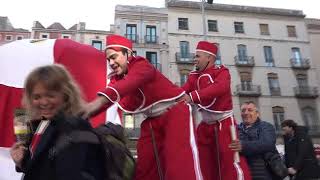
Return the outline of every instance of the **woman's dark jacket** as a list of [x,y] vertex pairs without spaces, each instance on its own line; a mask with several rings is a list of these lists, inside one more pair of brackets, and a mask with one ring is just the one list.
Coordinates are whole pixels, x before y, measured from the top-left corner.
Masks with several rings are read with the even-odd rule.
[[250,127],[246,128],[242,122],[238,127],[240,137],[240,141],[242,145],[242,150],[241,152],[246,158],[251,171],[252,179],[255,180],[270,180],[274,179],[265,163],[264,158],[265,153],[270,152],[276,152],[276,148],[275,146],[276,140],[276,136],[274,126],[269,123],[259,119]]
[[312,141],[308,134],[308,133],[306,128],[302,126],[298,126],[296,129],[293,137],[288,136],[284,136],[285,148],[285,160],[287,167],[292,167],[296,170],[297,170],[296,180],[302,180],[308,178],[319,178],[320,176],[320,169],[316,158]]
[[88,130],[91,128],[89,123],[83,119],[75,118],[65,118],[60,114],[52,119],[49,125],[42,136],[32,158],[31,157],[29,151],[27,152],[21,169],[17,168],[17,171],[21,171],[24,172],[24,180],[103,180],[103,171],[104,165],[101,156],[101,149],[98,145],[83,143],[72,143],[58,152],[56,150],[57,139],[61,136],[66,137],[64,136],[74,130]]

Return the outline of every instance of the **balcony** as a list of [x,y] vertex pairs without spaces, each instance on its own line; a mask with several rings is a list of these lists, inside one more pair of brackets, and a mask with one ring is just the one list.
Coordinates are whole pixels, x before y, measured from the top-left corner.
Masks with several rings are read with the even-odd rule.
[[318,96],[318,91],[317,87],[303,86],[298,86],[294,87],[294,92],[296,97],[299,98],[317,98]]
[[194,58],[195,54],[193,53],[186,53],[176,52],[176,63],[179,64],[193,64],[194,62]]
[[309,126],[307,127],[309,131],[309,135],[314,136],[319,136],[320,134],[320,129],[319,125],[311,125],[313,126]]
[[310,64],[309,59],[301,58],[292,58],[290,59],[291,67],[294,69],[299,69],[306,70],[310,68]]
[[235,65],[239,67],[253,67],[255,65],[254,58],[253,56],[236,56],[234,57],[235,61]]
[[240,84],[236,85],[236,94],[239,96],[256,97],[260,96],[261,94],[261,89],[260,85],[244,84]]
[[281,95],[281,91],[280,87],[270,87],[270,95],[273,96],[280,96]]
[[147,44],[158,44],[158,36],[150,35],[145,35],[144,42]]
[[137,34],[125,34],[124,36],[128,39],[132,41],[134,43],[139,43],[139,38]]

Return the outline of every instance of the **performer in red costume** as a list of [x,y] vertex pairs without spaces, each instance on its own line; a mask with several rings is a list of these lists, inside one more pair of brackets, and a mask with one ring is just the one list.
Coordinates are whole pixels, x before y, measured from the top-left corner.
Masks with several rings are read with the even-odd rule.
[[131,41],[121,36],[115,35],[107,36],[106,48],[106,52],[110,67],[113,71],[110,84],[102,91],[98,93],[98,97],[92,102],[87,105],[83,117],[92,116],[106,109],[110,104],[117,103],[120,109],[125,112],[133,114],[137,118],[142,118],[141,133],[137,147],[138,156],[135,179],[138,180],[155,180],[159,179],[176,180],[202,180],[197,147],[195,138],[191,107],[184,102],[180,101],[185,94],[182,88],[175,86],[144,58],[132,56],[132,45]]
[[232,140],[237,138],[235,130],[236,122],[233,115],[232,99],[230,85],[231,84],[229,70],[223,66],[215,67],[215,60],[218,47],[215,44],[204,41],[200,41],[197,46],[196,50],[195,63],[196,70],[191,72],[186,83],[182,88],[190,95],[184,97],[186,102],[194,104],[194,115],[198,123],[197,130],[197,142],[199,150],[200,161],[203,178],[207,180],[246,180],[251,179],[248,167],[244,158],[231,150],[228,146]]

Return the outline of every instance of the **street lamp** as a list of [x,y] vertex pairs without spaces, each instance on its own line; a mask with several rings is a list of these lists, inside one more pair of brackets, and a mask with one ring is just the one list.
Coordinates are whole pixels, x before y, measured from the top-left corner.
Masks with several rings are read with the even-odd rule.
[[201,0],[201,6],[202,16],[203,28],[203,32],[204,40],[207,40],[207,32],[206,28],[207,26],[205,20],[205,3],[212,4],[213,4],[213,0]]

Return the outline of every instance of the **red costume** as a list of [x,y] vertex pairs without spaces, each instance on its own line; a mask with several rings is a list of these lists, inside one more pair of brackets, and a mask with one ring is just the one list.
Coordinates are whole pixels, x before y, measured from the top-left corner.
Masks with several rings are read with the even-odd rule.
[[[232,142],[230,126],[234,127],[236,123],[233,117],[232,104],[232,99],[230,85],[230,77],[229,70],[223,66],[217,67],[213,66],[203,70],[202,72],[195,71],[191,72],[186,83],[183,88],[189,95],[194,104],[196,104],[194,114],[199,124],[197,128],[197,142],[199,150],[200,161],[203,178],[207,180],[246,180],[250,179],[250,175],[248,167],[244,158],[240,156],[240,162],[236,162],[235,153],[227,146]],[[215,45],[205,41],[203,41],[198,44],[196,51],[201,51],[216,56],[217,48]]]
[[[176,101],[185,94],[183,90],[173,84],[166,78],[144,58],[140,57],[129,57],[128,62],[128,72],[124,75],[115,75],[106,89],[98,93],[104,96],[114,103],[117,103],[122,110],[144,119],[141,125],[141,134],[137,144],[138,157],[135,180],[155,180],[159,179],[158,163],[164,179],[177,180],[198,180],[202,179],[197,148],[191,111],[191,107],[183,102]],[[113,35],[107,38],[107,48],[120,47],[131,50],[131,42],[120,36]],[[157,156],[160,161],[155,161]]]

